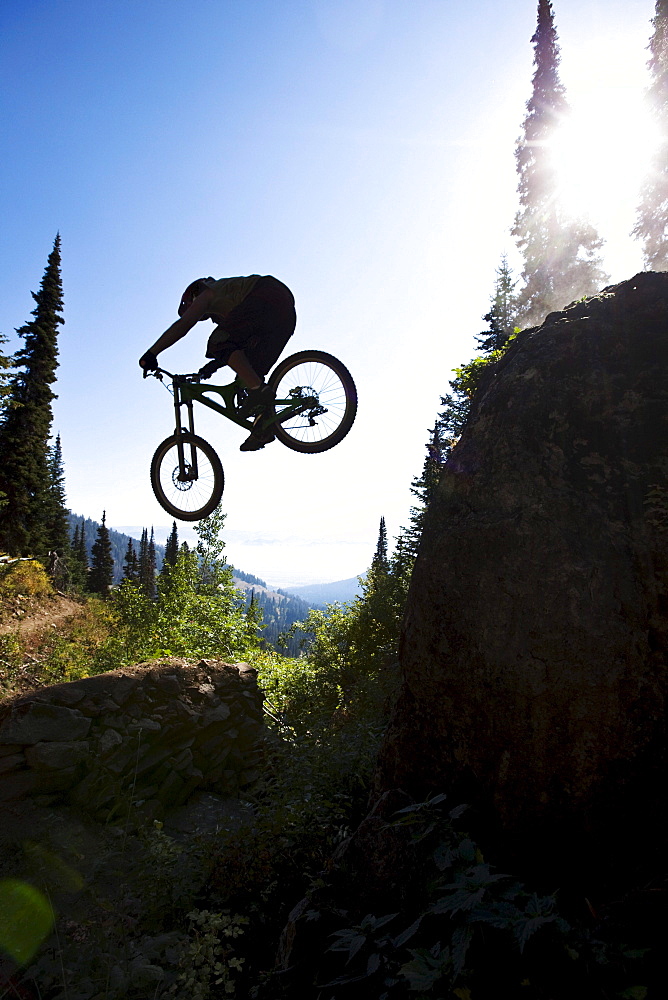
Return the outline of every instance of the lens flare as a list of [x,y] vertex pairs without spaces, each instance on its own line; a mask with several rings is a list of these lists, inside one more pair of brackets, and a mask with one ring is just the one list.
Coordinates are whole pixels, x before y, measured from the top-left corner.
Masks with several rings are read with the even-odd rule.
[[640,187],[649,170],[659,139],[658,130],[644,102],[642,93],[636,88],[617,87],[593,90],[580,94],[572,103],[573,110],[557,129],[549,144],[552,162],[557,174],[559,203],[567,215],[588,218],[597,223],[610,220],[628,202],[637,203]]

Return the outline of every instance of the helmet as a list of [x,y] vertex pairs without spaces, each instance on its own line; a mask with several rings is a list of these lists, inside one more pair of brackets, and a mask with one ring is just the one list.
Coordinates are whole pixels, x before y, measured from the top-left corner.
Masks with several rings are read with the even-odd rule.
[[[211,277],[197,279],[189,284],[183,293],[178,309],[178,315],[181,317],[194,300],[206,287],[210,287],[215,283],[215,279]],[[200,318],[207,319],[207,315]]]

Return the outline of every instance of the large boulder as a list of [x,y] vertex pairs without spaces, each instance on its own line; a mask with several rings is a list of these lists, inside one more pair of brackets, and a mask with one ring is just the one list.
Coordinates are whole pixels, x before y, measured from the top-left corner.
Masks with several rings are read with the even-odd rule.
[[401,787],[416,797],[449,787],[488,805],[511,838],[555,838],[567,831],[605,839],[612,829],[633,826],[641,837],[643,820],[661,815],[665,793],[666,654],[668,635],[668,273],[645,273],[547,317],[542,326],[521,333],[475,395],[470,421],[444,469],[437,495],[428,512],[409,597],[401,650],[403,687],[381,756],[376,792]]

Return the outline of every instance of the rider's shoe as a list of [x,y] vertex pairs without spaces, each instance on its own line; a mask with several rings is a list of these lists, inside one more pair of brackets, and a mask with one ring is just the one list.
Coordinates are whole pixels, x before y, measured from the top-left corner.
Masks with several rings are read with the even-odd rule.
[[247,395],[238,408],[237,413],[238,417],[244,418],[260,407],[267,407],[273,404],[275,397],[275,393],[264,381],[259,387],[249,390]]
[[240,446],[240,451],[253,451],[262,449],[267,444],[275,439],[275,435],[271,429],[263,432],[258,430],[252,433]]

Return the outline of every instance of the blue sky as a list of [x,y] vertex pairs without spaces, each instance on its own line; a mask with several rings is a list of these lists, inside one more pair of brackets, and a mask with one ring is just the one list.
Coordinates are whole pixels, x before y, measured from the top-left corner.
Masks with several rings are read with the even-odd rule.
[[[62,235],[65,311],[54,427],[62,436],[69,503],[75,512],[99,519],[104,508],[111,526],[172,526],[152,495],[147,468],[156,445],[171,432],[170,399],[154,380],[142,381],[136,359],[173,320],[181,291],[195,276],[273,273],[291,286],[297,301],[298,327],[287,353],[309,347],[329,351],[347,363],[359,387],[358,422],[342,445],[320,456],[298,455],[276,443],[258,453],[240,454],[241,431],[205,413],[197,428],[218,450],[225,468],[228,557],[241,568],[282,586],[344,578],[364,571],[375,548],[379,519],[385,515],[391,537],[408,521],[411,478],[421,470],[427,436],[453,368],[472,356],[502,251],[517,265],[509,232],[516,206],[513,150],[530,90],[536,0],[76,0],[5,0],[0,9],[3,156],[0,162],[0,331],[9,336],[27,319],[56,231]],[[647,0],[554,0],[562,53],[562,74],[579,128],[572,132],[565,162],[581,164],[567,191],[589,207],[606,241],[606,265],[614,281],[641,269],[640,250],[629,237],[647,143],[641,102],[654,2]],[[202,362],[208,323],[162,357],[166,367],[190,371]]]

